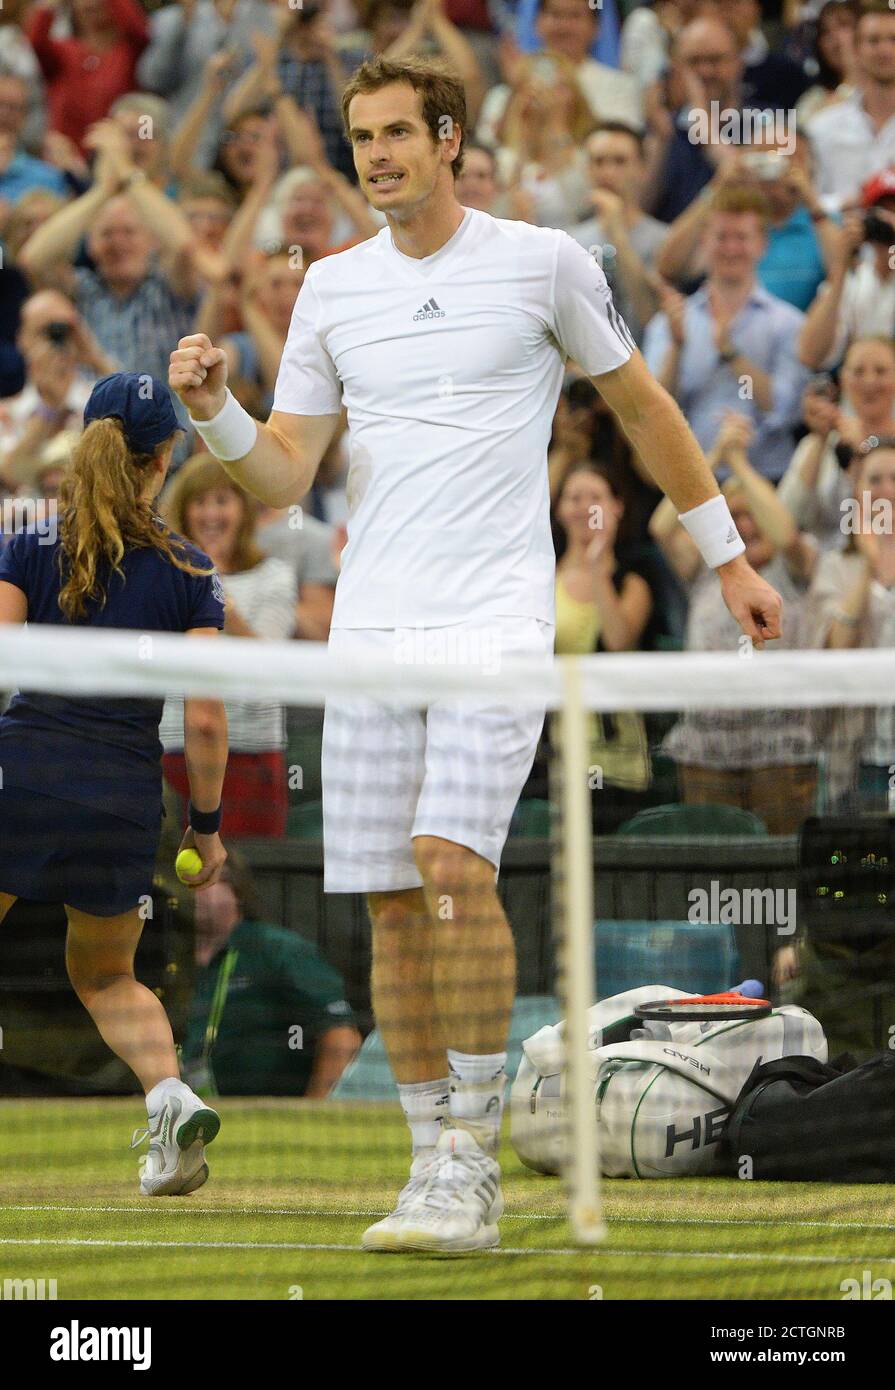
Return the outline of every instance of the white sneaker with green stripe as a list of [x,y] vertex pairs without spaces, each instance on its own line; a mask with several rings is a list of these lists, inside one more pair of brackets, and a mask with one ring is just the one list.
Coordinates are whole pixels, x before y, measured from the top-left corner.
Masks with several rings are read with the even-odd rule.
[[364,1249],[383,1252],[412,1251],[446,1253],[463,1253],[495,1247],[499,1244],[498,1220],[503,1211],[499,1164],[482,1150],[470,1133],[461,1129],[446,1128],[441,1135],[433,1155],[412,1177],[401,1193],[395,1211],[365,1231],[362,1240]]
[[140,1193],[146,1196],[164,1196],[185,1195],[202,1186],[210,1174],[205,1159],[205,1148],[217,1135],[220,1128],[220,1116],[184,1084],[168,1094],[161,1108],[149,1116],[147,1128],[135,1131],[130,1148],[136,1148],[148,1138],[150,1142],[148,1152],[141,1164]]

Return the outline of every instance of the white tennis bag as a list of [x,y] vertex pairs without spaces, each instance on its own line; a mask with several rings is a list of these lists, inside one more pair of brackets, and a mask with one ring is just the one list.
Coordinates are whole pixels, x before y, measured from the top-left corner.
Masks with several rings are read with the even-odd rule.
[[[656,1000],[686,996],[685,992],[659,985],[630,990],[600,1002],[589,1011],[594,1092],[602,1171],[606,1176],[661,1177],[719,1173],[718,1142],[731,1106],[756,1063],[797,1054],[827,1061],[827,1043],[819,1021],[804,1009],[785,1005],[758,1019],[703,1022],[644,1022],[633,1015],[634,1006]],[[563,1091],[564,1023],[544,1027],[523,1043],[523,1054],[510,1096],[511,1141],[521,1161],[534,1170],[555,1174],[561,1171],[564,1136]]]

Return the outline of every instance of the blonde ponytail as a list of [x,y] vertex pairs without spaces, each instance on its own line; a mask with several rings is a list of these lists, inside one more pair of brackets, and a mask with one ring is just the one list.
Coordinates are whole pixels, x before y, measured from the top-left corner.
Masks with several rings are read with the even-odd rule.
[[145,490],[156,453],[133,453],[128,445],[119,419],[113,417],[97,419],[88,424],[78,442],[60,492],[60,540],[59,559],[63,583],[59,598],[60,609],[69,622],[85,617],[87,600],[105,605],[107,594],[105,586],[113,572],[122,575],[121,562],[127,549],[154,547],[179,569],[197,576],[213,573],[213,569],[201,569],[190,562],[168,526],[157,515]]

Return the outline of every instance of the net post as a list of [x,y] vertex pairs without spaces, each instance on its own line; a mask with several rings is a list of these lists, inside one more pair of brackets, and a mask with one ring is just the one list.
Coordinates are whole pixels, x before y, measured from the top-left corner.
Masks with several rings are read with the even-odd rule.
[[586,771],[589,760],[586,712],[583,701],[579,657],[559,657],[562,683],[562,704],[558,715],[560,792],[556,801],[561,821],[557,861],[561,885],[561,901],[557,919],[557,961],[561,999],[565,1017],[566,1115],[567,1137],[565,1179],[568,1195],[570,1225],[574,1241],[583,1245],[597,1245],[606,1235],[601,1206],[599,1152],[590,1058],[588,1011],[596,999],[593,929],[592,815]]

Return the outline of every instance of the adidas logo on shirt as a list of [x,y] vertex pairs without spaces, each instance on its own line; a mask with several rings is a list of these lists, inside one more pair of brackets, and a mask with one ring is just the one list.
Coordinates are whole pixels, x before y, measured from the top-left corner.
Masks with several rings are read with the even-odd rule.
[[430,298],[413,317],[414,322],[445,317],[445,312],[441,310],[434,298]]

